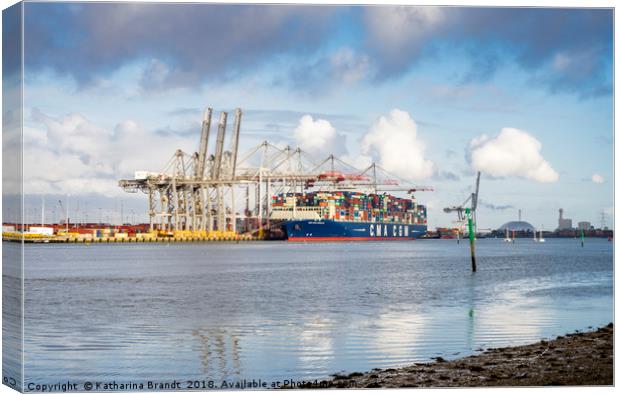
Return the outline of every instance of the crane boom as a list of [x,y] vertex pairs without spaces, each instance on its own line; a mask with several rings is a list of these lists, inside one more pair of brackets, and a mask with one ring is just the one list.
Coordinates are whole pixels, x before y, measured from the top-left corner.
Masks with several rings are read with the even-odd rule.
[[214,163],[212,171],[212,179],[220,179],[220,172],[222,161],[223,148],[227,118],[227,113],[222,111],[218,124],[218,128],[214,158]]
[[235,175],[236,163],[237,165],[238,145],[239,139],[240,127],[242,112],[240,108],[235,108],[235,114],[233,128],[233,135],[231,143],[231,152],[232,156],[231,167],[231,179],[234,179]]
[[482,174],[478,171],[477,175],[475,191],[472,195],[472,212],[475,212],[477,207],[479,191],[480,178],[480,174]]
[[202,125],[201,134],[197,159],[196,173],[195,174],[198,178],[202,179],[204,175],[209,136],[210,132],[211,119],[212,115],[212,108],[207,108],[204,113]]

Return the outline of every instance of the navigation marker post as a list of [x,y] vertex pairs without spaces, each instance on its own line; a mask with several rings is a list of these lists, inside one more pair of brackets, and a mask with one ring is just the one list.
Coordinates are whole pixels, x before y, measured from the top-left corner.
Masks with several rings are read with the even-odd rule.
[[468,219],[468,227],[470,244],[471,262],[472,272],[476,272],[476,268],[475,245],[475,234],[473,221],[472,216],[472,212],[469,208],[464,209]]
[[[476,181],[475,192],[470,194],[470,195],[460,206],[456,206],[444,208],[444,212],[448,213],[456,211],[460,222],[467,218],[468,227],[470,243],[471,261],[472,272],[476,272],[475,242],[476,231],[475,214],[478,200],[480,177],[480,172],[478,172]],[[470,203],[470,208],[463,208],[469,201]]]

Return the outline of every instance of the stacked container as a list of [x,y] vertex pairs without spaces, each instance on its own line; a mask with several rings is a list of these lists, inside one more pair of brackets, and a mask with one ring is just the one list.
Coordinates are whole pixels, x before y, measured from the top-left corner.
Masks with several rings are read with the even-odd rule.
[[331,192],[288,193],[272,196],[272,207],[279,209],[289,209],[305,207],[318,208],[321,218],[339,221],[374,222],[383,222],[417,224],[426,224],[426,206],[417,205],[414,199],[397,197],[387,194],[369,194],[347,191],[334,191]]

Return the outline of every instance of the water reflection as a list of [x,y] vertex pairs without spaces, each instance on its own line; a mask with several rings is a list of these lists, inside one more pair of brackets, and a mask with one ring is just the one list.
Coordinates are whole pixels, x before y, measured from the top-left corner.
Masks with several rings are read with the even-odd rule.
[[194,330],[192,334],[196,337],[200,344],[200,349],[202,369],[203,373],[207,376],[221,375],[226,376],[238,376],[241,374],[240,349],[240,341],[237,335],[231,333],[221,328],[201,328],[203,329]]
[[466,341],[465,341],[467,349],[472,349],[474,345],[474,341],[476,320],[476,304],[475,302],[476,276],[473,272],[469,277],[467,303],[465,304],[469,307],[468,313],[468,317],[466,327]]
[[388,312],[377,316],[372,332],[377,333],[371,338],[371,343],[373,358],[388,360],[392,360],[400,364],[413,356],[420,348],[420,339],[424,336],[426,328],[428,325],[428,317],[420,314],[411,313],[405,314],[401,312]]
[[309,320],[304,320],[303,324],[298,331],[298,341],[301,352],[299,358],[301,364],[307,368],[315,367],[318,365],[326,365],[325,361],[334,358],[334,340],[335,334],[334,326],[335,324],[333,320],[318,317],[314,317]]
[[21,254],[21,245],[14,243],[6,243],[2,248],[3,267],[2,286],[2,299],[3,303],[2,312],[2,344],[3,348],[2,357],[2,369],[3,377],[7,379],[4,383],[15,389],[21,388],[22,382],[22,371],[21,364],[23,355],[22,350],[22,332],[23,328],[22,321],[22,301],[21,296],[23,289],[20,270]]
[[272,379],[322,379],[335,372],[364,371],[426,361],[434,357],[455,358],[483,348],[525,343],[579,329],[605,324],[612,320],[613,250],[609,243],[588,243],[583,249],[563,240],[551,240],[542,248],[480,241],[478,252],[480,264],[476,276],[469,273],[468,248],[442,242],[300,245],[279,244],[213,245],[169,245],[162,254],[163,247],[138,245],[93,245],[85,251],[79,248],[28,247],[26,273],[26,359],[28,381],[53,383],[60,378],[133,380],[162,378],[191,380],[243,378]]

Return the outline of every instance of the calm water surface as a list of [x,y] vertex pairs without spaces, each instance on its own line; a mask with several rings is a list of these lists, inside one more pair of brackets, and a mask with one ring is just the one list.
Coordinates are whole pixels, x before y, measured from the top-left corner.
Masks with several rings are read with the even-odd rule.
[[511,245],[491,239],[478,241],[478,273],[471,275],[468,244],[447,240],[425,240],[410,242],[291,244],[286,243],[78,245],[25,245],[25,383],[56,383],[60,381],[108,381],[260,379],[268,380],[325,378],[336,372],[364,371],[422,361],[435,357],[456,358],[485,348],[526,343],[608,323],[613,320],[613,244],[604,240],[588,239],[583,249],[577,239],[550,239],[543,245],[525,239]]

